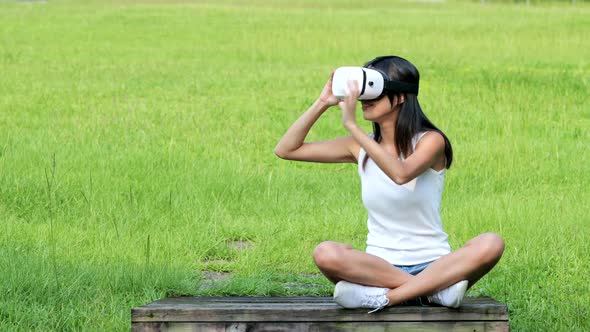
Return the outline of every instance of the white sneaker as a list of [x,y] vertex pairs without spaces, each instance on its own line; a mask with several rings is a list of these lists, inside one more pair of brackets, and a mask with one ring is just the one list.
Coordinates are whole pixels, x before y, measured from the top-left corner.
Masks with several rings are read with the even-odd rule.
[[468,280],[464,280],[457,283],[439,291],[427,297],[430,302],[453,308],[458,308],[462,304],[464,297],[466,291],[468,286]]
[[334,294],[334,302],[345,308],[370,308],[375,310],[368,312],[371,313],[383,309],[389,302],[389,301],[385,294],[390,290],[386,288],[375,287],[360,285],[345,281],[341,281],[336,284]]

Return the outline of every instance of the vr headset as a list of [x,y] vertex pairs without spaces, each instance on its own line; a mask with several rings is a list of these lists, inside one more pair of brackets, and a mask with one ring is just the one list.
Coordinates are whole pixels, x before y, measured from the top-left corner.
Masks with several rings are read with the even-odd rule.
[[332,93],[340,99],[347,95],[347,82],[350,80],[356,80],[360,94],[357,100],[374,100],[379,99],[390,92],[397,93],[409,93],[418,94],[418,84],[407,83],[405,82],[390,80],[386,74],[379,70],[360,67],[339,67],[334,73],[332,84]]

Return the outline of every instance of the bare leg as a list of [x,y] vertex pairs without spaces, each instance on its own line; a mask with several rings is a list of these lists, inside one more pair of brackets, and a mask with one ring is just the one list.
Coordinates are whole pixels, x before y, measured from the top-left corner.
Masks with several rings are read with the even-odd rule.
[[316,248],[313,255],[315,263],[323,274],[331,281],[336,284],[339,280],[344,280],[363,285],[390,288],[395,288],[409,281],[413,276],[398,268],[381,258],[354,249],[348,245],[336,242],[327,241],[319,244]]
[[387,294],[391,306],[421,296],[431,294],[463,280],[468,280],[470,287],[494,267],[499,260],[504,250],[504,242],[500,236],[492,233],[480,235],[469,241],[461,248],[436,260],[426,269],[415,277],[393,266],[386,261],[378,257],[358,251],[345,244],[334,242],[324,242],[319,245],[314,252],[314,261],[325,276],[334,283],[344,280],[363,285],[387,288],[391,289]]
[[504,250],[504,242],[502,238],[496,234],[491,233],[487,233],[478,236],[469,241],[461,248],[451,253],[440,258],[431,264],[423,271],[416,276],[410,278],[404,283],[398,287],[390,290],[387,294],[389,301],[389,305],[394,305],[418,296],[430,294],[454,284],[462,280],[468,280],[470,286],[472,285],[492,269],[499,260]]

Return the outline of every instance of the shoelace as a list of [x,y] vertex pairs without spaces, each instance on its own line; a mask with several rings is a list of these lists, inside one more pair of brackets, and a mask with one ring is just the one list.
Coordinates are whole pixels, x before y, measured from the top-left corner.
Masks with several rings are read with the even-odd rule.
[[369,297],[366,302],[363,303],[363,306],[370,307],[374,307],[376,308],[372,310],[367,313],[370,314],[381,310],[385,308],[389,302],[389,300],[386,296],[384,304],[383,301],[379,299],[381,298],[379,297]]

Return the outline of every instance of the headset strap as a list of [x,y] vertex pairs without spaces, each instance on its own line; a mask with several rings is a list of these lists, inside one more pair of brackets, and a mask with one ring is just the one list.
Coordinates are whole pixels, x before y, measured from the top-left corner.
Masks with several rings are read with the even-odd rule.
[[[398,81],[393,81],[389,80],[387,75],[383,71],[378,70],[379,71],[381,72],[384,78],[384,90],[395,92],[402,92],[418,94],[419,87],[418,84],[409,83]],[[364,66],[364,68],[369,68],[375,70],[377,70],[376,68],[370,68],[372,66],[383,60],[391,58],[396,58],[398,57],[389,55],[387,56],[380,56],[368,62]]]
[[393,92],[401,92],[412,93],[418,95],[419,86],[416,84],[397,81],[386,80],[384,83],[384,90],[390,91]]

